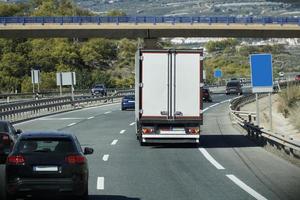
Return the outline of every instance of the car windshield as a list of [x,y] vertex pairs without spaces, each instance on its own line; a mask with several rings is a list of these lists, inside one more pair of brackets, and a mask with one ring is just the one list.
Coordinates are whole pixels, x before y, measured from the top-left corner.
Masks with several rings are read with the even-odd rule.
[[19,142],[17,150],[17,152],[25,154],[30,153],[36,153],[41,152],[41,153],[45,152],[50,153],[59,153],[57,154],[63,153],[61,154],[68,153],[74,153],[75,151],[74,145],[70,139],[65,139],[57,138],[59,139],[53,138],[31,138],[29,139],[23,139]]
[[130,96],[123,97],[126,99],[131,100],[135,100],[135,96],[134,95],[130,95]]
[[93,88],[104,88],[104,86],[102,85],[97,85]]
[[227,85],[227,87],[235,87],[239,86],[239,82],[228,82]]
[[0,132],[8,132],[8,127],[6,123],[2,122],[0,122]]

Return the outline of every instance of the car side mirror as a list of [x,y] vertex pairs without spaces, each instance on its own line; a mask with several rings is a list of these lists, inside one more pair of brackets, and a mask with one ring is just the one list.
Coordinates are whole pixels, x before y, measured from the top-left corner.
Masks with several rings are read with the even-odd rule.
[[16,134],[21,134],[22,132],[22,130],[18,129],[16,130]]
[[94,150],[93,148],[85,147],[84,150],[84,155],[88,155],[93,154]]

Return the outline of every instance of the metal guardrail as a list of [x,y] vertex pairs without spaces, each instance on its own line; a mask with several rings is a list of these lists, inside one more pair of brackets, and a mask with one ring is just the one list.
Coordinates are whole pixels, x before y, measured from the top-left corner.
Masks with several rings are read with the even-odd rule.
[[229,24],[263,24],[261,25],[270,24],[278,24],[282,25],[289,24],[295,24],[300,26],[300,17],[250,17],[234,17],[212,16],[168,16],[164,17],[156,16],[120,16],[116,17],[104,16],[71,16],[49,17],[44,17],[0,17],[0,24],[6,25],[7,24],[23,24],[21,25],[30,24],[62,24],[82,24],[87,23],[102,24],[113,23],[117,24],[124,23],[133,23],[131,24],[148,23],[154,24],[161,23],[168,23],[175,24],[188,23],[195,24],[199,23],[212,24],[218,23]]
[[[231,101],[230,106],[230,115],[233,121],[246,130],[249,136],[254,137],[259,139],[260,138],[268,141],[272,144],[276,143],[277,146],[281,146],[281,148],[285,150],[286,153],[294,155],[294,157],[300,158],[300,144],[295,143],[292,138],[287,138],[268,130],[265,130],[264,128],[257,126],[254,122],[256,119],[256,115],[254,112],[240,111],[239,112],[240,107],[251,102],[255,101],[255,96],[253,93],[252,95],[244,96],[239,97]],[[260,97],[267,96],[265,95],[261,95]]]
[[47,99],[36,100],[17,103],[8,104],[4,105],[0,105],[0,120],[8,120],[12,122],[22,121],[47,115],[64,111],[68,111],[84,107],[91,106],[100,105],[114,102],[114,101],[119,99],[126,95],[133,94],[135,90],[122,90],[118,91],[111,96],[104,97],[90,96],[87,98],[79,98],[72,101],[72,98],[70,96]]
[[[29,101],[30,99],[34,99],[36,100],[44,98],[57,97],[70,96],[71,96],[71,91],[63,91],[61,96],[59,91],[42,91],[38,93],[12,93],[0,94],[0,100],[2,100],[2,102],[0,104],[10,103],[16,101],[20,102],[20,101],[24,100],[25,101]],[[80,90],[75,90],[74,92],[75,96],[75,100],[77,98],[82,98],[86,97],[87,99],[90,95],[92,90],[88,89],[82,89]],[[118,91],[124,90],[125,89],[111,88],[107,88],[107,94],[110,95],[111,95],[117,92]]]

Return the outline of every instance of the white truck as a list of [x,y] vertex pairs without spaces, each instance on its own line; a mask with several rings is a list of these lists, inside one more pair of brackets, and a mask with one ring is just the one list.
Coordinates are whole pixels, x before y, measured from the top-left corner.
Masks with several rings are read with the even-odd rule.
[[203,79],[203,50],[145,50],[141,49],[136,52],[135,81],[136,79],[135,87],[136,133],[141,145],[154,142],[171,143],[175,142],[186,143],[199,143],[200,135],[200,126],[203,122],[203,117],[202,113],[203,105],[202,95]]

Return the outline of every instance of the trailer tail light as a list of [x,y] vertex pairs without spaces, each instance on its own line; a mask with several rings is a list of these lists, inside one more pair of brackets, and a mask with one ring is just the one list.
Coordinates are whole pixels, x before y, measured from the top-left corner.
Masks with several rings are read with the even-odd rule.
[[86,158],[84,156],[78,155],[71,155],[66,157],[66,162],[69,164],[84,164],[86,162]]
[[199,134],[200,133],[200,129],[198,128],[187,128],[187,132],[190,134]]
[[14,165],[23,165],[25,164],[25,160],[23,156],[19,155],[11,155],[13,156],[9,156],[7,159],[7,164]]
[[154,129],[152,128],[142,128],[143,135],[144,134],[149,134],[154,132]]

